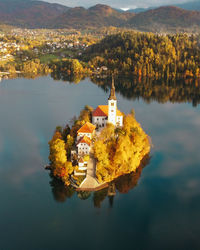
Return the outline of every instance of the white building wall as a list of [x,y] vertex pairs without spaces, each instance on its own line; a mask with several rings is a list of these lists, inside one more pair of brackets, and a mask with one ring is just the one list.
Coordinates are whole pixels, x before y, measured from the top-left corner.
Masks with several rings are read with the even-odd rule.
[[84,171],[87,170],[87,166],[83,167],[79,167],[79,171],[80,170]]
[[84,163],[80,162],[78,164],[80,169],[81,166],[82,167],[84,167]]
[[92,138],[92,134],[90,133],[79,133],[77,136],[77,141],[81,138],[85,136],[86,136],[91,139]]
[[116,117],[117,105],[117,101],[115,100],[108,100],[108,122],[113,124],[115,127],[116,123]]
[[78,154],[81,155],[85,155],[89,154],[90,150],[90,146],[89,146],[85,143],[82,143],[78,144]]
[[123,116],[117,116],[116,119],[116,125],[119,126],[123,126]]
[[74,175],[77,176],[86,176],[86,172],[84,173],[82,173],[74,171]]
[[108,117],[104,116],[106,117],[101,116],[97,117],[97,116],[93,117],[92,116],[92,120],[93,124],[98,125],[98,127],[105,127],[106,123],[107,123],[107,119],[106,118]]

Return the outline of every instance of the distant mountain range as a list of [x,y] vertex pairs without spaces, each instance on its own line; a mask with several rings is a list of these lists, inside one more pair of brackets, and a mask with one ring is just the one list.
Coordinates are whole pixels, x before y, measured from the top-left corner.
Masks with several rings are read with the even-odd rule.
[[[200,10],[200,3],[196,2],[179,5],[179,7],[172,6],[168,6],[142,11],[145,9],[130,10],[125,12],[114,9],[109,6],[98,4],[88,9],[81,7],[71,8],[58,4],[53,4],[41,1],[29,0],[0,0],[0,23],[17,26],[17,27],[36,28],[96,28],[106,26],[126,27],[140,30],[157,32],[162,31],[179,31],[200,30],[200,11],[194,11],[191,9]],[[180,7],[184,7],[186,9],[180,8]]]
[[82,28],[91,27],[114,26],[119,26],[124,24],[128,19],[135,14],[129,13],[120,13],[108,6],[104,5],[96,5],[88,9],[82,7],[70,8],[62,5],[56,4],[52,4],[45,2],[41,1],[21,0],[0,0],[0,22],[6,24],[30,28]]
[[155,32],[162,31],[162,32],[169,31],[183,31],[181,32],[193,30],[194,31],[199,29],[200,27],[200,12],[198,11],[190,11],[182,9],[177,7],[172,6],[168,6],[166,7],[161,7],[156,9],[148,10],[149,11],[139,13],[133,17],[128,20],[129,24],[131,28],[133,28],[145,31],[151,31]]
[[69,10],[69,8],[65,6],[57,4],[52,4],[45,2],[40,1],[22,0],[0,0],[0,22],[3,23],[16,26],[32,28],[47,27],[52,20],[57,17],[61,15],[68,10]]
[[[193,2],[189,2],[181,4],[176,4],[172,6],[178,7],[183,9],[188,10],[200,11],[200,1],[195,1]],[[131,9],[127,10],[127,12],[134,13],[138,13],[143,12],[154,9],[159,8],[157,7],[151,7],[149,8],[141,8]]]
[[122,26],[126,24],[129,19],[135,15],[135,14],[131,13],[119,12],[106,5],[102,5],[98,4],[88,9],[81,7],[72,8],[55,19],[52,27],[57,28],[55,27],[68,28],[78,28],[93,27],[114,26]]

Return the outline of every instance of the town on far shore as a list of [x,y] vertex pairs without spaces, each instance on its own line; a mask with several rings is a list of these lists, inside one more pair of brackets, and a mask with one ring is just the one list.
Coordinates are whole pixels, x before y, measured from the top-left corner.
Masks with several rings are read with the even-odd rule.
[[123,115],[121,111],[117,107],[117,99],[115,93],[114,79],[112,76],[112,86],[110,91],[110,95],[108,99],[108,105],[99,105],[92,113],[92,123],[86,122],[77,132],[76,142],[74,147],[71,152],[71,156],[72,160],[76,154],[78,161],[78,169],[74,171],[74,176],[84,176],[86,177],[80,185],[79,188],[84,190],[91,189],[96,189],[101,188],[103,184],[99,184],[96,178],[96,166],[95,161],[93,157],[92,150],[93,138],[99,135],[103,128],[105,128],[107,123],[111,123],[116,127],[123,127]]

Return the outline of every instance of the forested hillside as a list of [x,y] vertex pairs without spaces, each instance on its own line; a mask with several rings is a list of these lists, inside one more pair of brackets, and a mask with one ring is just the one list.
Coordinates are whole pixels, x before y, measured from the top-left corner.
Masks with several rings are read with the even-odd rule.
[[136,14],[133,13],[119,12],[113,9],[110,6],[99,4],[96,5],[88,9],[81,7],[72,8],[57,18],[55,20],[52,24],[52,27],[57,28],[55,27],[66,28],[71,28],[71,27],[79,29],[84,28],[92,28],[96,27],[113,26],[126,26],[127,21]]
[[200,18],[200,12],[198,11],[190,11],[182,9],[177,7],[171,6],[164,6],[166,7],[162,7],[144,12],[138,14],[131,18],[128,22],[131,28],[133,28],[144,31],[159,32],[170,32],[168,31],[175,32],[191,32],[191,33],[196,31],[199,30]]
[[189,36],[184,34],[176,35],[169,35],[163,36],[147,33],[126,32],[119,34],[108,36],[88,49],[83,56],[82,60],[89,61],[90,66],[98,67],[105,65],[110,70],[117,73],[130,74],[141,76],[158,77],[200,77],[200,57],[199,36]]
[[0,0],[0,22],[11,25],[28,28],[44,28],[49,27],[53,20],[59,16],[64,12],[66,12],[69,8],[65,6],[58,4],[53,4],[42,1],[30,0]]

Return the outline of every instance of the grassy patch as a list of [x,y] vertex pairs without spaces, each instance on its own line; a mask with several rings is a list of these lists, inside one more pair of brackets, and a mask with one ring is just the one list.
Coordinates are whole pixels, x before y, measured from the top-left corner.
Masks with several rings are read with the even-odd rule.
[[55,59],[60,59],[60,56],[59,56],[52,54],[45,54],[47,55],[42,55],[40,58],[41,63],[48,63]]

